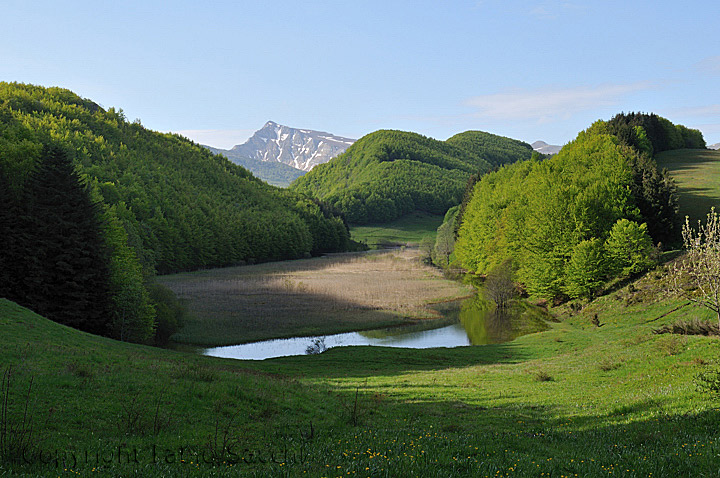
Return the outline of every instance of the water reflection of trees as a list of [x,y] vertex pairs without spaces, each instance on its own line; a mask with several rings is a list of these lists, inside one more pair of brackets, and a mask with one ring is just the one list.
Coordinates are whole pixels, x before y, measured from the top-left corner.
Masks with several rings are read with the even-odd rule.
[[547,312],[522,300],[510,300],[504,308],[498,308],[493,301],[488,300],[481,295],[477,295],[473,298],[465,300],[460,304],[456,302],[446,304],[442,311],[443,319],[423,320],[411,325],[382,329],[377,329],[358,332],[366,338],[381,339],[413,333],[436,329],[459,322],[463,327],[472,345],[479,345],[506,342],[525,334],[541,331],[549,328],[546,321],[552,319]]
[[478,298],[466,302],[460,312],[460,320],[470,340],[473,345],[478,345],[508,341],[513,339],[513,329],[511,317],[514,312],[513,308],[509,307],[501,309],[496,308],[491,302]]
[[479,296],[465,302],[460,312],[460,321],[473,345],[478,345],[510,341],[522,335],[543,331],[549,329],[548,322],[554,320],[546,310],[522,300],[513,300],[504,308],[500,309],[496,307],[494,303]]

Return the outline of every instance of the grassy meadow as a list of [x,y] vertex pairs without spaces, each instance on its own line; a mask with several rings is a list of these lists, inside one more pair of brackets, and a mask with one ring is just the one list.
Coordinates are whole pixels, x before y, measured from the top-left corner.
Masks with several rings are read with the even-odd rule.
[[438,316],[429,304],[472,296],[472,287],[445,279],[438,270],[419,264],[417,249],[399,249],[391,251],[364,253],[334,254],[317,258],[192,272],[159,277],[159,281],[170,288],[188,304],[190,315],[180,333],[172,337],[178,343],[209,346],[229,345],[258,340],[294,336],[307,336],[409,324]]
[[[559,320],[543,332],[527,335],[505,344],[420,350],[367,347],[334,348],[320,355],[289,357],[255,362],[213,358],[122,343],[82,333],[48,321],[8,301],[0,300],[0,321],[4,346],[0,352],[3,371],[12,370],[12,380],[3,389],[2,424],[3,443],[15,443],[8,456],[16,461],[0,464],[0,474],[107,476],[440,476],[716,476],[720,470],[719,402],[696,389],[696,374],[717,368],[718,338],[654,334],[656,329],[680,319],[709,319],[712,315],[664,295],[661,269],[589,304],[579,311],[569,305],[552,310]],[[592,325],[596,313],[600,326]]]
[[[719,338],[655,333],[676,321],[714,320],[712,313],[667,295],[663,266],[634,282],[622,285],[588,304],[571,303],[550,309],[556,320],[547,323],[547,329],[500,344],[419,350],[376,347],[339,347],[320,354],[255,361],[239,361],[123,343],[83,333],[49,321],[6,300],[0,299],[0,374],[0,476],[295,477],[444,477],[453,476],[504,477],[707,477],[720,475],[720,397],[698,390],[698,375],[720,370]],[[187,343],[213,345],[273,337],[326,333],[399,324],[416,324],[434,316],[427,304],[469,294],[466,286],[444,280],[439,273],[416,263],[413,250],[395,250],[203,271],[160,278],[186,301],[192,313],[179,339]],[[720,192],[712,178],[719,152],[685,151],[661,155],[660,164],[672,170],[681,189],[681,209],[703,215]]]
[[382,224],[359,226],[352,226],[351,231],[351,238],[356,241],[363,242],[372,248],[377,248],[393,246],[418,245],[426,237],[431,238],[434,242],[438,227],[442,224],[444,216],[415,211],[394,221]]
[[679,213],[681,217],[689,216],[692,225],[696,224],[697,220],[704,220],[711,207],[720,208],[720,158],[720,151],[714,150],[674,150],[661,153],[655,158],[660,168],[667,168],[677,183],[679,195]]

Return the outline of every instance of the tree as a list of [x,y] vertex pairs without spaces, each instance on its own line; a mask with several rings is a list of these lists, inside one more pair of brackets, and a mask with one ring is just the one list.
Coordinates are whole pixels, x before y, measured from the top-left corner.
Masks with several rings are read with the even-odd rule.
[[616,275],[628,276],[645,271],[654,265],[654,248],[645,223],[640,225],[636,222],[625,219],[620,219],[613,226],[605,245],[609,257],[611,274]]
[[49,145],[44,148],[40,162],[28,181],[26,195],[28,199],[27,218],[22,222],[25,236],[24,247],[15,259],[27,263],[22,279],[22,295],[17,302],[54,321],[95,334],[106,335],[109,329],[109,260],[102,236],[98,205],[91,200],[89,192],[81,180],[66,152],[57,145]]
[[155,311],[150,302],[150,298],[146,289],[141,265],[137,258],[133,249],[129,247],[127,234],[120,221],[111,209],[104,214],[105,225],[104,238],[110,253],[110,275],[109,280],[112,308],[110,327],[111,336],[122,341],[145,343],[152,337],[155,326]]
[[674,291],[695,303],[711,310],[717,314],[718,324],[720,328],[720,219],[714,207],[707,216],[707,220],[704,227],[699,220],[697,230],[692,228],[687,217],[682,230],[684,246],[687,251],[685,255],[674,263],[672,274],[672,282]]
[[636,204],[648,228],[648,232],[655,242],[673,242],[677,240],[676,222],[678,207],[678,200],[677,187],[674,180],[666,169],[658,169],[656,162],[645,153],[632,158],[630,162],[633,173],[633,182],[631,189]]
[[152,302],[156,311],[156,326],[154,339],[155,345],[161,346],[165,346],[170,342],[170,337],[180,329],[187,312],[186,308],[178,299],[172,290],[158,283],[151,283],[148,287],[148,291]]
[[15,257],[16,245],[18,242],[18,223],[20,215],[20,204],[10,186],[10,182],[1,167],[0,169],[0,297],[12,298],[13,294],[14,284],[18,276],[17,272],[18,266],[17,258]]
[[437,234],[433,252],[433,259],[435,264],[442,267],[448,267],[450,263],[450,259],[454,249],[455,241],[455,236],[456,222],[459,210],[459,205],[448,210],[445,216],[444,221],[437,230]]
[[506,309],[509,302],[517,293],[517,290],[513,278],[512,262],[508,260],[492,269],[485,279],[483,290],[486,297],[495,302],[497,309],[503,310]]
[[565,290],[568,295],[573,298],[583,297],[590,298],[602,287],[607,275],[607,265],[602,242],[596,238],[579,242],[574,248],[565,270]]

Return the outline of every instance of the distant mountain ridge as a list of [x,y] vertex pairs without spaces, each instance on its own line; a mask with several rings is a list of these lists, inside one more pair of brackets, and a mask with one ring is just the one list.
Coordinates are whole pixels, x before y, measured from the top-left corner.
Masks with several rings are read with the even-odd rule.
[[265,162],[280,162],[303,171],[309,171],[315,166],[326,162],[345,151],[356,140],[334,135],[330,133],[305,129],[293,128],[268,121],[261,129],[257,131],[244,143],[225,151],[219,150],[231,160],[236,157],[243,157]]
[[717,143],[707,146],[708,149],[719,150],[720,150],[720,143]]
[[534,150],[542,154],[549,155],[553,155],[558,153],[562,148],[562,146],[556,145],[551,145],[543,141],[537,141],[531,144],[531,145]]
[[201,145],[215,154],[220,154],[226,157],[234,163],[243,167],[250,171],[254,176],[272,185],[280,187],[288,187],[290,183],[299,177],[305,174],[306,172],[280,162],[270,161],[262,161],[242,156],[231,150],[225,150],[205,145]]

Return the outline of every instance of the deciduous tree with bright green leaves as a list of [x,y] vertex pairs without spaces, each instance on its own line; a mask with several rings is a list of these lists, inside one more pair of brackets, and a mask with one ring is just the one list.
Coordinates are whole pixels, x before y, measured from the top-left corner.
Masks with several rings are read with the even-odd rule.
[[571,297],[592,298],[597,291],[603,286],[607,277],[608,269],[602,241],[596,238],[583,240],[574,247],[571,255],[565,266],[565,292]]
[[610,270],[613,275],[630,276],[645,271],[654,265],[656,261],[656,254],[650,237],[647,232],[647,227],[645,223],[641,224],[624,218],[617,221],[613,226],[605,243],[605,248],[607,253]]

